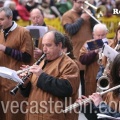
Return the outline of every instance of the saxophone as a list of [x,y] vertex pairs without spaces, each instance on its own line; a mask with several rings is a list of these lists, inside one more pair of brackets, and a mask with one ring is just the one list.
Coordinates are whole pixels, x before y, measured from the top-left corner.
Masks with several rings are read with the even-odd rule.
[[[110,67],[112,60],[111,62],[108,58],[107,60],[107,63],[103,72],[102,76],[98,79],[97,84],[97,91],[102,91],[106,90],[110,88],[110,79],[108,73],[107,75],[107,71],[111,70],[110,69]],[[114,49],[117,51],[120,51],[120,41],[118,41],[118,42]]]

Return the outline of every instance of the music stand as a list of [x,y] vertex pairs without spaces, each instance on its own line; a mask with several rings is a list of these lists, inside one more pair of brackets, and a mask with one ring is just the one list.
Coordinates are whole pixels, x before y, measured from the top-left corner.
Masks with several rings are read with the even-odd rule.
[[28,29],[30,32],[32,37],[33,37],[33,39],[37,39],[35,40],[36,42],[34,42],[36,47],[38,47],[38,41],[36,41],[36,40],[39,40],[39,38],[42,38],[45,33],[48,31],[48,27],[45,26],[33,26],[33,25],[27,26],[26,29]]
[[34,45],[36,47],[38,47],[38,42],[40,37],[39,30],[40,29],[30,29],[30,33],[33,39]]

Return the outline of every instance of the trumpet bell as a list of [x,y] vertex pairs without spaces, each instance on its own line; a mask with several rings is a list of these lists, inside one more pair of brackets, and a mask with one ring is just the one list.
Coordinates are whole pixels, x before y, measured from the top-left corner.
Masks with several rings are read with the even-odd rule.
[[95,15],[97,19],[98,18],[102,17],[106,15],[107,11],[106,7],[103,5],[99,5],[101,6],[97,7],[91,4],[87,1],[84,2],[84,3],[88,9],[88,7],[90,7],[94,9],[96,13]]
[[101,5],[97,8],[96,13],[96,18],[98,18],[102,17],[106,15],[107,11],[106,7],[103,5]]

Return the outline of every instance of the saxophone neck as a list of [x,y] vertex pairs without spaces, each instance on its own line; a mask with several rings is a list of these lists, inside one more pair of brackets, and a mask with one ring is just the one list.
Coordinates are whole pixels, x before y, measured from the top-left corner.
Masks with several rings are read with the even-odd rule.
[[120,49],[120,39],[114,49],[117,51],[119,51]]

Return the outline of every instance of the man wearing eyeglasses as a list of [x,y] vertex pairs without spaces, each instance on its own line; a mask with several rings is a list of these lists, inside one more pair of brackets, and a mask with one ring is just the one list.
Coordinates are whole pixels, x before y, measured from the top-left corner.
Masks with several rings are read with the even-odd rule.
[[[89,39],[92,39],[92,30],[94,26],[96,23],[96,21],[91,18],[87,13],[83,12],[84,11],[81,7],[85,8],[84,7],[84,0],[73,0],[73,5],[72,9],[68,11],[65,13],[64,14],[62,18],[62,24],[66,33],[70,36],[72,41],[73,47],[73,52],[76,58],[79,59],[79,52],[84,43]],[[84,94],[84,73],[85,67],[82,65],[79,66],[80,70],[80,74],[82,87],[82,94]]]

